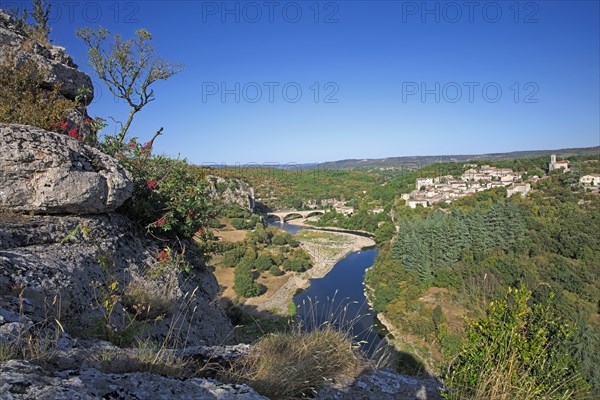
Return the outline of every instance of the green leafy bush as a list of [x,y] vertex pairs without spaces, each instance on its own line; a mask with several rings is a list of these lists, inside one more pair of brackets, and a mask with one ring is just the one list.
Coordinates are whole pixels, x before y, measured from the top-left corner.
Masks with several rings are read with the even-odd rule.
[[225,266],[231,267],[235,267],[243,258],[246,250],[242,247],[235,247],[235,248],[227,251],[223,253],[223,259],[222,261]]
[[243,230],[248,230],[255,229],[260,223],[260,218],[257,214],[253,214],[250,218],[247,219],[243,218],[232,218],[231,221],[232,226],[236,229]]
[[207,186],[207,182],[194,175],[185,160],[178,160],[151,154],[152,141],[142,145],[136,139],[132,139],[115,154],[118,159],[133,175],[134,181],[134,190],[132,198],[125,204],[124,209],[126,213],[152,233],[188,238],[192,237],[198,232],[201,236],[207,234],[206,228],[212,215],[212,205],[205,193]]
[[273,235],[271,242],[274,245],[279,245],[279,246],[287,244],[293,246],[291,247],[295,247],[300,243],[296,240],[295,240],[291,234],[286,232],[278,232]]
[[292,253],[283,263],[283,266],[286,271],[303,272],[312,267],[310,258],[304,250],[300,249],[295,249]]
[[503,299],[490,304],[484,317],[470,323],[466,331],[466,342],[457,358],[452,364],[445,382],[451,389],[447,397],[451,399],[564,399],[574,398],[587,390],[587,384],[579,377],[577,365],[569,353],[567,345],[573,334],[573,329],[556,317],[549,304],[528,304],[532,294],[527,289],[509,289],[508,293]]

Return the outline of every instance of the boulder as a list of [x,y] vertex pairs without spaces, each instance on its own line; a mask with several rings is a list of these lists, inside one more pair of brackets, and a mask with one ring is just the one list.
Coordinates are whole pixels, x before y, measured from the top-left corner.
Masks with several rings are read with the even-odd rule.
[[68,136],[25,125],[0,124],[0,147],[3,151],[0,155],[0,208],[37,213],[46,213],[50,214],[67,213],[87,214],[109,212],[119,207],[132,195],[133,185],[131,174],[113,158]]
[[145,372],[141,373],[109,374],[103,373],[95,369],[84,369],[77,371],[69,371],[50,373],[28,362],[20,360],[12,360],[0,364],[0,384],[1,398],[8,400],[26,399],[39,400],[79,399],[83,400],[92,399],[132,399],[165,400],[188,399],[232,400],[236,399],[255,400],[269,400],[245,385],[224,384],[212,379],[196,378],[182,380]]
[[26,33],[12,19],[8,14],[0,10],[0,63],[11,62],[18,68],[29,62],[35,63],[39,68],[46,73],[46,82],[51,88],[60,84],[60,92],[66,99],[75,100],[83,87],[89,92],[84,99],[80,99],[86,106],[92,102],[94,95],[94,89],[90,76],[78,70],[77,66],[66,52],[64,48],[59,46],[47,46],[28,38]]

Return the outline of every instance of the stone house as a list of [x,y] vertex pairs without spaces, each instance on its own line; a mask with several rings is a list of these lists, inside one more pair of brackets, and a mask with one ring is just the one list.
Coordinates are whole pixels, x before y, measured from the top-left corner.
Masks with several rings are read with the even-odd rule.
[[526,197],[527,193],[531,190],[531,185],[528,183],[522,183],[518,184],[515,184],[507,188],[507,197],[511,197],[513,195],[518,194],[522,196],[520,197]]
[[600,174],[592,174],[590,175],[586,175],[581,177],[579,181],[583,186],[599,186],[600,184]]

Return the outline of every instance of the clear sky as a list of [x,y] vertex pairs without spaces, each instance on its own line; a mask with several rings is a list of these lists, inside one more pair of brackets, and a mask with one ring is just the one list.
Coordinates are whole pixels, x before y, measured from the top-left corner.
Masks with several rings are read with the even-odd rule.
[[[184,72],[155,87],[157,100],[149,105],[136,117],[130,134],[146,140],[161,126],[166,132],[155,145],[158,152],[186,157],[193,163],[310,163],[352,158],[377,158],[412,155],[463,154],[594,146],[600,145],[600,10],[598,1],[480,1],[476,2],[348,1],[226,1],[77,1],[53,2],[51,40],[66,48],[83,70],[94,76],[87,64],[84,45],[75,37],[76,28],[101,25],[128,38],[141,26],[151,31],[158,54],[185,65]],[[127,105],[115,102],[101,83],[95,84],[98,95],[90,110],[91,115],[125,120]],[[23,2],[2,0],[4,6]]]

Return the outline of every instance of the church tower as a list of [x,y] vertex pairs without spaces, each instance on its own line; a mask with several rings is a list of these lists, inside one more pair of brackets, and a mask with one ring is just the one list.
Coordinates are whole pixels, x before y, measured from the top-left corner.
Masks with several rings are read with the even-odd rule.
[[556,155],[554,154],[551,155],[551,160],[549,166],[549,171],[553,171],[555,169],[556,159]]

